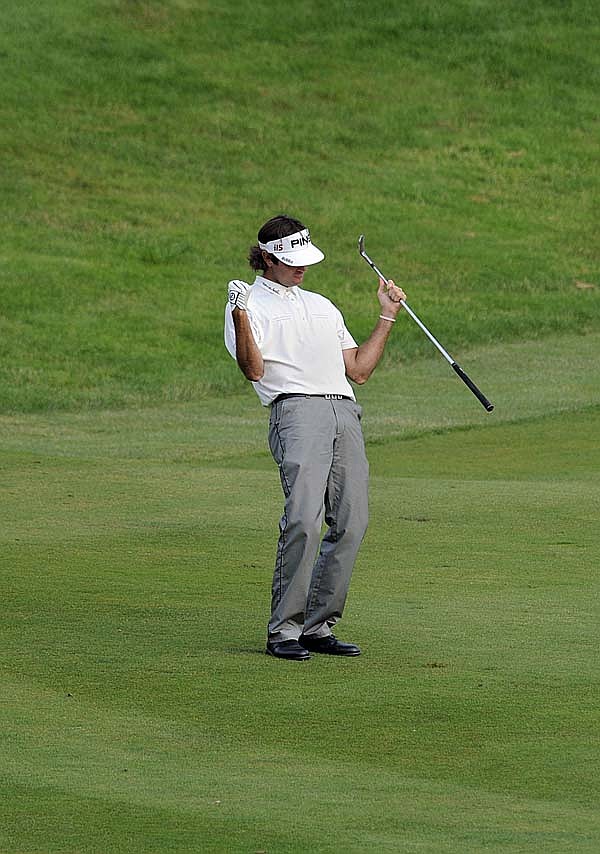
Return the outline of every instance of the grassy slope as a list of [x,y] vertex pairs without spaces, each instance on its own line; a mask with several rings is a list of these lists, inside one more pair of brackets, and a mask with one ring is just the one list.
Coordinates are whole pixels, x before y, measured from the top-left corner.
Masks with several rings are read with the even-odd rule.
[[[308,286],[334,296],[359,340],[367,334],[375,314],[371,275],[354,250],[357,234],[366,231],[369,251],[405,285],[413,303],[450,349],[562,331],[598,329],[597,181],[596,159],[598,69],[594,4],[463,2],[449,4],[340,2],[294,6],[274,17],[267,3],[204,4],[175,0],[107,0],[101,3],[62,1],[48,9],[24,1],[18,17],[0,10],[3,89],[1,133],[3,218],[0,325],[0,407],[15,411],[187,400],[242,388],[220,344],[224,281],[246,273],[244,256],[259,224],[274,211],[285,208],[308,220],[328,262],[309,276]],[[430,351],[429,344],[415,327],[389,346],[392,360]]]

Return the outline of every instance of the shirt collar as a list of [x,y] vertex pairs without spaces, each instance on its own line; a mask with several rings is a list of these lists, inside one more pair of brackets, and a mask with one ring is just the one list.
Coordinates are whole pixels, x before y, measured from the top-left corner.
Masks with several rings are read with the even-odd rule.
[[255,284],[260,284],[267,290],[272,293],[274,293],[283,298],[290,298],[295,299],[298,294],[299,286],[293,286],[288,288],[278,283],[265,278],[265,277],[258,275],[255,280]]

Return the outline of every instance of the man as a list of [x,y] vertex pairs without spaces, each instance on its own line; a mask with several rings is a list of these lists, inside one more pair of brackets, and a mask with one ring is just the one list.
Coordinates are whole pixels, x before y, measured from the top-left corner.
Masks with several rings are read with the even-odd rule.
[[[341,313],[327,298],[301,288],[307,267],[320,262],[325,256],[312,242],[308,230],[300,221],[282,214],[267,221],[258,233],[258,244],[251,248],[248,261],[258,275],[251,286],[237,279],[228,284],[229,301],[225,317],[225,344],[247,379],[251,381],[263,405],[270,407],[269,446],[278,466],[285,499],[273,579],[271,616],[268,627],[267,653],[278,658],[300,661],[310,658],[310,652],[354,657],[361,652],[358,646],[338,640],[331,632],[343,612],[355,558],[367,527],[368,505],[368,468],[360,423],[361,411],[347,378],[362,385],[376,368],[405,293],[393,283],[380,281],[377,293],[380,315],[368,340],[358,346],[346,328]],[[329,528],[321,541],[323,518]]]

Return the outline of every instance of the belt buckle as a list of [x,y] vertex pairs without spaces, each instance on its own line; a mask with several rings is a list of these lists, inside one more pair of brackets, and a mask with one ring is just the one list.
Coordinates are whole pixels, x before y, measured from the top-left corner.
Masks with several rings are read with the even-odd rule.
[[324,397],[329,400],[339,400],[343,399],[344,395],[332,394],[325,394]]

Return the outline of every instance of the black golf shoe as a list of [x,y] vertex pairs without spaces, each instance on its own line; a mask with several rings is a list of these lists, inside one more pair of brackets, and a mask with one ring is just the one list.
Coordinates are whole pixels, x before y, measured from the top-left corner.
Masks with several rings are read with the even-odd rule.
[[284,641],[267,643],[266,654],[279,658],[298,661],[304,661],[310,658],[309,652],[295,640],[293,639]]
[[307,636],[301,635],[298,642],[301,647],[312,652],[331,655],[346,656],[357,656],[361,654],[361,650],[357,645],[340,641],[332,634],[324,637]]

